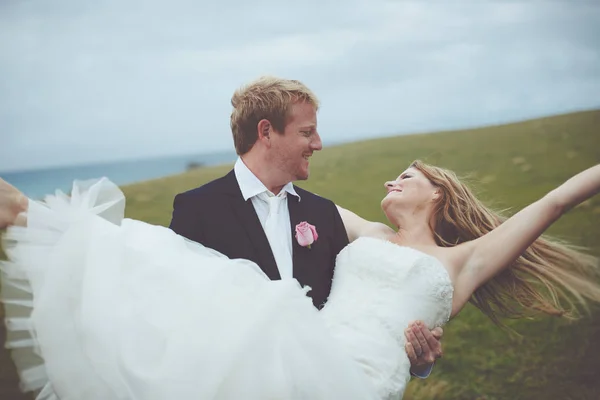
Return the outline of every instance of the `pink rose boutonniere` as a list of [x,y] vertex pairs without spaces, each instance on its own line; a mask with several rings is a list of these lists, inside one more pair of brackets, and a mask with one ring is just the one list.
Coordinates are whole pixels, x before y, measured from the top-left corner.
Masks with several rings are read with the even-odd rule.
[[318,235],[315,227],[304,221],[296,225],[295,232],[295,236],[300,246],[304,247],[308,247],[310,249],[312,243],[318,239]]

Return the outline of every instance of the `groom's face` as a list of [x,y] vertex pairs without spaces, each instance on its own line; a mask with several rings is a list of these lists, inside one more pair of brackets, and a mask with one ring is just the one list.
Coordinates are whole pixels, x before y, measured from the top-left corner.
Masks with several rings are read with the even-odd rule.
[[322,149],[322,144],[321,139],[317,130],[317,117],[315,108],[312,104],[302,102],[293,104],[291,110],[284,133],[281,135],[276,133],[273,137],[273,160],[276,168],[282,172],[289,181],[302,180],[308,179],[309,173],[309,159],[312,155],[314,151],[318,151]]

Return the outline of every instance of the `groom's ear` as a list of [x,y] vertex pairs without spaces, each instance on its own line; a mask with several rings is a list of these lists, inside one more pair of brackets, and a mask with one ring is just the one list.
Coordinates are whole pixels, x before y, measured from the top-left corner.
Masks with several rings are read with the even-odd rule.
[[265,119],[263,119],[258,122],[257,128],[258,134],[258,140],[261,141],[265,141],[267,145],[270,139],[271,125],[269,121]]

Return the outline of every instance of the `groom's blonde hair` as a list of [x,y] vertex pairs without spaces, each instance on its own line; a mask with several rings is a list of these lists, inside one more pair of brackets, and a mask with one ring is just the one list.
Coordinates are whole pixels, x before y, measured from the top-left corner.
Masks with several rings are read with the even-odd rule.
[[315,95],[309,88],[299,81],[279,78],[271,76],[263,76],[236,90],[231,99],[233,109],[230,119],[230,123],[237,155],[243,155],[251,149],[258,137],[257,125],[260,120],[264,119],[268,120],[276,131],[283,134],[287,121],[291,105],[297,102],[306,102],[314,106],[317,111],[319,107],[319,101]]

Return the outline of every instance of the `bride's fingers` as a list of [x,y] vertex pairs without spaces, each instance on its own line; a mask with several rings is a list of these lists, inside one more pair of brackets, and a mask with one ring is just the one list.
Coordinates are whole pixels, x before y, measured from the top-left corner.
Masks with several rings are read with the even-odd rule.
[[4,228],[14,223],[19,214],[27,210],[28,204],[28,200],[19,190],[0,178],[0,229]]
[[22,212],[27,211],[29,200],[23,193],[19,192],[16,196],[17,196],[17,200],[16,201],[19,212]]

